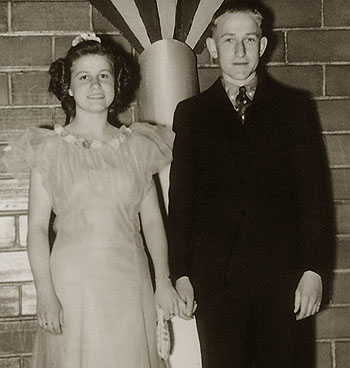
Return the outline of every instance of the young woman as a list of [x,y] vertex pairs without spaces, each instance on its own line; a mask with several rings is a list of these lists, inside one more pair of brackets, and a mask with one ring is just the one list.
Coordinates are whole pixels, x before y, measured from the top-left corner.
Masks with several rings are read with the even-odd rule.
[[[169,280],[166,239],[152,175],[157,172],[171,160],[171,133],[165,128],[139,123],[119,128],[112,125],[114,117],[129,104],[133,76],[124,55],[101,43],[97,36],[89,34],[76,38],[65,59],[59,59],[50,66],[50,89],[60,100],[67,117],[67,125],[55,125],[54,130],[28,128],[11,148],[9,154],[24,159],[31,169],[28,230],[28,252],[37,292],[38,331],[33,351],[32,368],[155,368],[161,366],[156,347],[156,303],[161,307],[166,318],[178,313],[179,299]],[[148,263],[140,231],[141,225],[155,269],[156,290],[154,298]],[[50,255],[48,239],[48,227],[51,210],[56,213],[55,228],[57,235]]]

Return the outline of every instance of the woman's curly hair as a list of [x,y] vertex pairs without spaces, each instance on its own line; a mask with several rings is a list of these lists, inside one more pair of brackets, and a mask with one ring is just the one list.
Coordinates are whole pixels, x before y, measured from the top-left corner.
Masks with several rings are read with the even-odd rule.
[[115,88],[115,96],[113,101],[108,110],[108,119],[109,123],[115,126],[120,126],[118,115],[129,107],[131,102],[135,99],[135,95],[139,85],[140,79],[140,73],[138,63],[121,46],[113,44],[108,39],[103,39],[102,43],[92,40],[83,41],[70,48],[65,58],[59,58],[51,64],[49,71],[51,77],[49,87],[49,91],[53,93],[61,102],[62,107],[66,115],[66,125],[75,115],[75,101],[73,97],[69,95],[72,67],[74,62],[81,57],[87,55],[104,55],[110,60],[114,72]]

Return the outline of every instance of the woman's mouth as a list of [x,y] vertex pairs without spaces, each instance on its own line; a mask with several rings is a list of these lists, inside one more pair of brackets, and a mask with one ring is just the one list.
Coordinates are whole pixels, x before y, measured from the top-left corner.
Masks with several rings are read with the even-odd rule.
[[88,98],[91,99],[99,99],[104,98],[104,95],[102,94],[92,94],[94,95],[89,95]]

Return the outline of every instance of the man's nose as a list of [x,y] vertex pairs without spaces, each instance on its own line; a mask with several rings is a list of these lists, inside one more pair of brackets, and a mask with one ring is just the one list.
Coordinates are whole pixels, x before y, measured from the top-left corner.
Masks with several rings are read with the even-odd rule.
[[241,57],[245,56],[246,53],[245,46],[243,42],[244,41],[238,41],[240,42],[236,42],[235,47],[235,55],[239,57]]

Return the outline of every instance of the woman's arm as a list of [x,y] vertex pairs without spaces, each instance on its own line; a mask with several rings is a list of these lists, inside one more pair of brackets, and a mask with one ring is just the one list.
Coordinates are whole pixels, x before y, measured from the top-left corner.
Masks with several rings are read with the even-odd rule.
[[166,236],[162,217],[160,212],[157,194],[155,185],[152,185],[152,187],[144,199],[141,206],[141,216],[142,226],[148,249],[152,259],[154,267],[156,284],[156,301],[163,311],[165,319],[169,319],[171,315],[178,314],[178,306],[179,298],[170,280],[169,276],[168,253]]
[[34,278],[37,294],[37,310],[38,322],[41,327],[54,334],[61,334],[63,323],[63,309],[55,293],[51,277],[50,266],[50,254],[48,238],[48,232],[49,220],[52,206],[51,199],[42,184],[40,174],[33,169],[31,173],[29,195],[28,228],[27,244],[29,260]]

